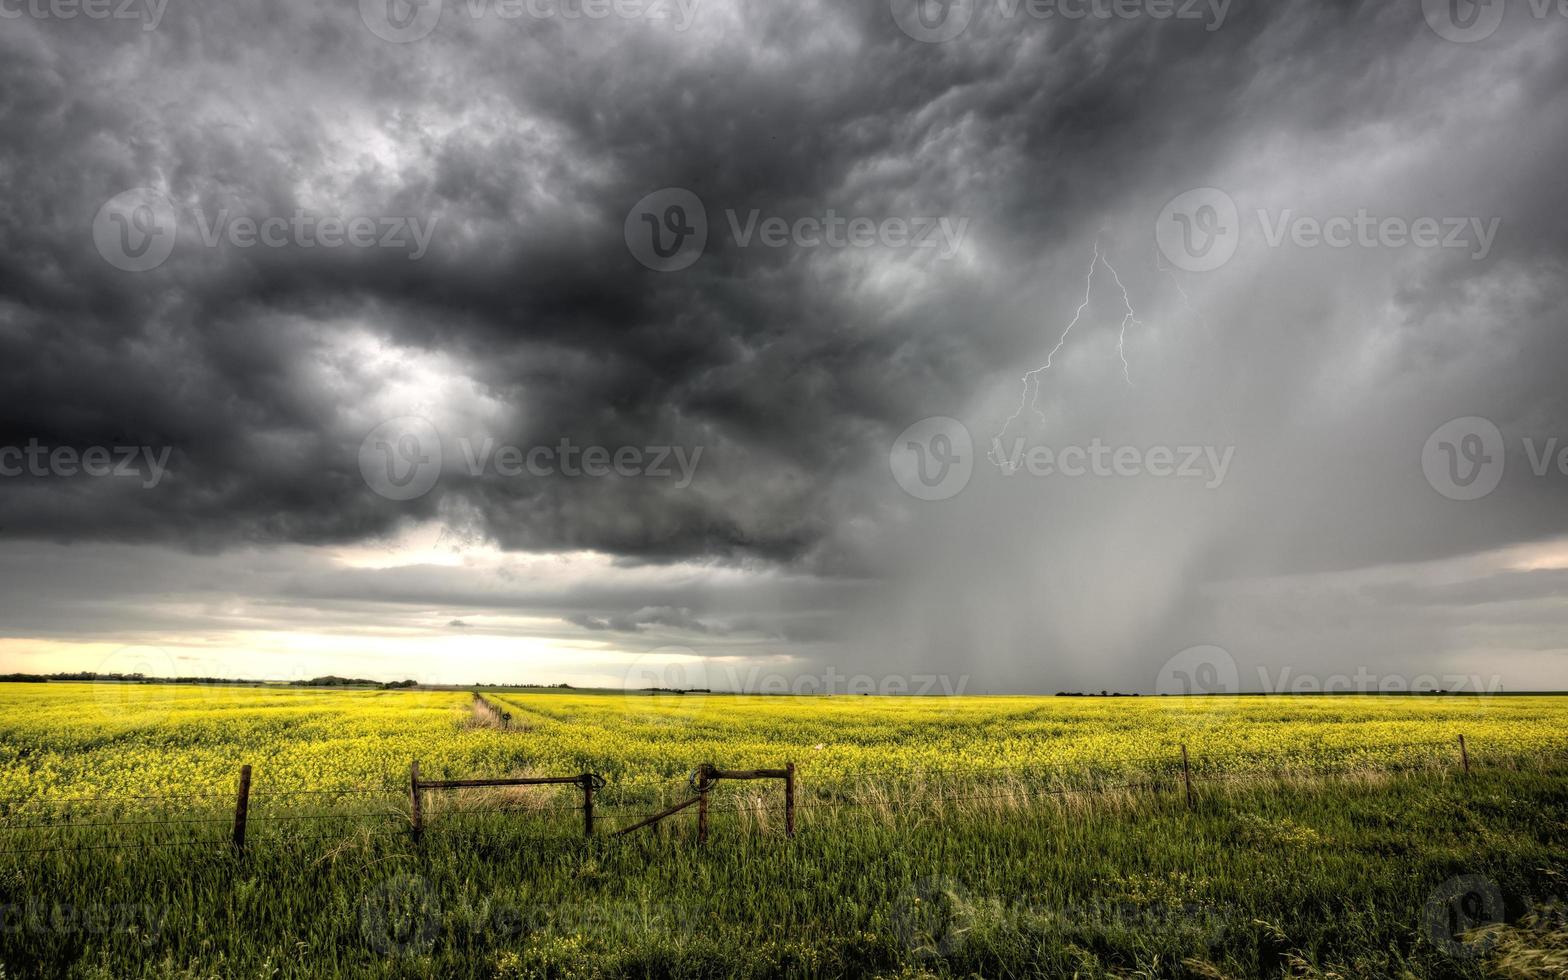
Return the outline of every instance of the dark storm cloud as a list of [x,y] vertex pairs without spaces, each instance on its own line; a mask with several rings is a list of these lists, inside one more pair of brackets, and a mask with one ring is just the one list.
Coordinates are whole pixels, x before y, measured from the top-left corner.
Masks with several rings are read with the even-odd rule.
[[[1514,14],[1489,42],[1450,44],[1426,26],[1419,3],[1236,3],[1217,24],[1149,19],[1040,20],[985,2],[955,41],[924,44],[899,31],[889,3],[700,4],[687,30],[634,20],[502,19],[450,1],[429,38],[395,45],[368,31],[355,4],[170,6],[155,30],[111,22],[7,20],[0,36],[0,444],[169,450],[165,479],[6,478],[3,535],[205,549],[362,542],[422,519],[516,550],[598,550],[635,562],[720,561],[756,572],[781,567],[857,585],[788,587],[776,608],[754,596],[714,610],[711,582],[613,587],[569,600],[470,595],[479,607],[537,607],[593,633],[761,631],[816,639],[863,620],[866,657],[897,664],[971,653],[1019,685],[1085,656],[1127,666],[1121,686],[1136,687],[1160,652],[1227,631],[1207,583],[1446,558],[1563,534],[1567,484],[1514,467],[1490,500],[1445,501],[1421,478],[1421,444],[1447,418],[1484,414],[1512,440],[1568,434],[1561,383],[1565,185],[1555,174],[1565,143],[1563,25]],[[984,464],[960,500],[918,508],[888,477],[891,438],[923,416],[959,416],[982,445],[1017,404],[1019,375],[1041,363],[1077,304],[1097,234],[1139,309],[1126,388],[1112,370],[1115,296],[1104,285],[1042,396],[1053,422],[1030,439],[1235,446],[1237,463],[1218,492],[1000,481]],[[1159,268],[1149,230],[1167,199],[1206,184],[1231,190],[1250,224],[1252,209],[1499,217],[1504,230],[1484,262],[1446,254],[1248,248],[1226,271],[1189,275]],[[947,216],[967,229],[951,258],[917,250],[739,247],[729,216],[821,217],[827,212],[875,219]],[[462,454],[487,440],[498,446],[701,447],[693,478],[503,476],[465,469]],[[213,216],[287,218],[297,214],[411,220],[427,248],[203,245]],[[116,269],[94,247],[93,220],[103,202],[132,187],[159,188],[180,214],[173,255],[151,272]],[[622,235],[632,205],[661,187],[686,187],[707,207],[708,248],[691,268],[662,274],[638,264]],[[446,462],[432,492],[404,502],[376,494],[360,473],[361,444],[378,424],[405,415],[431,418]],[[472,585],[420,571],[335,576],[315,569],[262,591],[300,601],[422,602],[459,612]],[[1486,589],[1540,594],[1542,578],[1501,578]]]
[[[708,446],[714,494],[671,494],[643,485],[475,482],[458,488],[487,532],[516,547],[582,546],[659,555],[730,553],[792,559],[828,539],[845,506],[822,488],[853,468],[868,440],[907,411],[912,387],[967,388],[985,368],[980,337],[949,339],[939,310],[888,315],[855,300],[866,274],[813,257],[729,248],[718,233],[725,207],[780,215],[972,213],[1004,249],[1027,256],[1096,217],[1087,181],[1127,181],[1176,136],[1159,92],[1218,117],[1215,100],[1150,86],[1156,75],[1198,73],[1204,90],[1234,88],[1248,69],[1188,25],[1111,24],[1102,32],[979,22],[967,44],[922,46],[899,33],[881,4],[718,10],[684,35],[639,24],[470,21],[449,11],[448,28],[413,46],[382,44],[347,9],[170,9],[155,32],[132,25],[15,21],[6,39],[6,171],[14,193],[1,230],[6,257],[4,442],[172,447],[176,477],[153,494],[96,491],[62,507],[70,491],[14,492],[12,533],[165,540],[346,541],[436,508],[441,496],[394,508],[364,491],[344,407],[380,382],[333,343],[354,322],[415,351],[451,351],[477,384],[514,414],[502,431],[523,444],[564,435],[611,446],[683,439]],[[332,184],[343,215],[401,215],[436,223],[428,254],[416,262],[396,250],[201,247],[200,224],[223,211],[259,218],[321,208],[311,185]],[[619,230],[629,206],[667,183],[690,187],[713,209],[711,253],[687,275],[661,276],[630,261]],[[158,270],[130,275],[103,262],[88,233],[96,207],[122,189],[163,185],[182,214],[176,255]],[[948,308],[981,302],[992,275],[955,283]],[[1232,48],[1264,28],[1250,15],[1229,27]],[[337,359],[337,390],[323,390],[311,364]],[[370,134],[407,160],[376,163]],[[989,171],[986,188],[964,190],[978,165]]]

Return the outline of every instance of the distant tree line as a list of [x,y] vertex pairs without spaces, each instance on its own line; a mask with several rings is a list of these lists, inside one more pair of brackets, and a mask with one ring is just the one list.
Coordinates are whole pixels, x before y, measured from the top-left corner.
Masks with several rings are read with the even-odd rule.
[[310,679],[290,682],[290,686],[305,687],[370,687],[385,690],[403,689],[417,687],[419,683],[411,679],[401,681],[384,683],[362,678],[349,678],[333,675],[327,675]]
[[80,671],[45,674],[15,673],[0,675],[0,682],[24,683],[104,681],[135,683],[227,685],[247,685],[259,682],[227,678],[187,676],[170,678],[150,677],[141,673],[132,673]]
[[1087,695],[1081,692],[1072,692],[1058,691],[1056,697],[1083,697],[1087,696],[1092,697],[1096,696],[1101,697],[1139,697],[1140,695],[1136,693],[1124,695],[1119,692],[1109,692],[1103,690],[1096,695],[1092,691]]
[[[141,673],[101,673],[89,671],[44,674],[14,673],[0,675],[0,683],[93,682],[118,682],[122,683],[254,686],[269,683],[264,681],[214,677],[185,676],[177,677],[150,677]],[[368,679],[326,676],[306,680],[292,681],[288,686],[307,687],[368,687],[386,690],[412,688],[418,686],[418,681],[408,680],[384,683]]]

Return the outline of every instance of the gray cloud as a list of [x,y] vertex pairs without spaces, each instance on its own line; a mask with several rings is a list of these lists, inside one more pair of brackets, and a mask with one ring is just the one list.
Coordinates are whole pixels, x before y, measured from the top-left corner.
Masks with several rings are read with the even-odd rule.
[[[554,619],[559,638],[720,644],[763,637],[777,650],[878,670],[964,666],[998,687],[1145,687],[1166,656],[1199,641],[1307,661],[1334,596],[1367,614],[1357,656],[1393,662],[1551,646],[1548,624],[1431,623],[1422,607],[1547,599],[1561,586],[1552,570],[1314,592],[1295,614],[1236,585],[1441,561],[1565,535],[1565,475],[1530,474],[1521,440],[1566,437],[1564,308],[1563,25],[1513,16],[1490,41],[1454,45],[1430,31],[1417,4],[1236,4],[1216,31],[1187,22],[1006,19],[988,4],[956,41],[925,45],[898,31],[887,3],[723,4],[707,0],[685,32],[639,21],[474,20],[453,5],[424,41],[389,45],[364,28],[354,4],[170,8],[158,26],[11,20],[0,43],[0,171],[12,192],[0,209],[0,445],[168,447],[169,476],[150,490],[131,480],[23,476],[0,481],[13,637],[212,628],[186,610],[138,611],[136,599],[157,589],[254,597],[249,627],[278,628],[277,603],[333,621],[408,606],[467,635],[498,611]],[[1236,461],[1217,490],[1182,481],[1008,477],[983,462],[959,498],[927,505],[903,495],[887,469],[893,437],[924,416],[958,417],[982,448],[1018,405],[1020,375],[1042,363],[1076,308],[1097,237],[1139,314],[1126,339],[1127,384],[1115,346],[1121,298],[1103,278],[1040,389],[1045,421],[1018,430],[1030,444],[1233,447]],[[347,568],[280,555],[378,542],[419,521],[520,554],[590,551],[614,557],[613,569],[557,593],[496,567]],[[1501,232],[1484,261],[1440,249],[1267,247],[1256,210],[1328,217],[1364,208],[1379,215],[1498,218]],[[728,222],[755,209],[762,216],[962,217],[964,244],[950,260],[919,250],[739,247]],[[506,477],[461,468],[459,439],[519,446],[702,447],[694,479]],[[225,209],[230,216],[407,217],[434,227],[427,249],[204,246],[203,225]],[[1201,185],[1224,188],[1239,204],[1245,232],[1235,260],[1207,274],[1162,268],[1151,231],[1165,201]],[[1445,500],[1422,478],[1421,446],[1440,423],[1467,414],[1493,419],[1509,439],[1510,468],[1484,501]],[[664,274],[640,266],[621,235],[629,208],[652,190],[686,187],[707,207],[708,248],[689,270]],[[180,215],[173,255],[148,273],[113,268],[93,246],[93,216],[116,193],[145,185],[165,193]],[[410,502],[379,497],[360,475],[361,441],[385,419],[430,417],[446,450],[440,484]],[[40,542],[102,549],[107,569],[39,556]],[[617,571],[701,567],[664,584]],[[1297,615],[1298,645],[1267,625]]]

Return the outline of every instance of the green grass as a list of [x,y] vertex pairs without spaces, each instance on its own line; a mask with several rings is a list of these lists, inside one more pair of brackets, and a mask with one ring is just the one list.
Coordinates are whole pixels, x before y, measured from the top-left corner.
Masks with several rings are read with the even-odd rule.
[[[661,830],[583,840],[575,812],[472,813],[478,793],[433,804],[424,842],[413,845],[395,800],[382,804],[383,819],[288,822],[260,810],[243,859],[217,846],[22,854],[34,839],[19,833],[0,838],[0,903],[9,909],[0,940],[5,977],[747,977],[808,976],[1479,977],[1537,961],[1562,934],[1517,929],[1504,942],[1461,945],[1427,923],[1429,898],[1452,879],[1480,875],[1494,884],[1507,922],[1551,915],[1551,899],[1568,896],[1568,770],[1487,768],[1466,779],[1450,770],[1203,786],[1194,812],[1172,791],[1027,798],[1018,788],[935,806],[803,806],[798,837],[785,840],[772,813],[726,808],[736,790],[721,789],[709,844],[697,849],[689,810]],[[117,830],[140,843],[223,836],[221,823]],[[48,840],[81,847],[102,841],[101,830],[86,827]],[[604,830],[630,821],[631,809],[602,812]],[[46,911],[56,905],[76,912],[50,923]]]

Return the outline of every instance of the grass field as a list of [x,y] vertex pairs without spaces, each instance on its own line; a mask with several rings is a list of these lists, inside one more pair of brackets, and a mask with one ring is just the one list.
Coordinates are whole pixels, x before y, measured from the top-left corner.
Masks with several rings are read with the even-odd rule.
[[[1568,896],[1568,698],[1361,697],[1186,699],[747,697],[488,690],[484,696],[511,719],[503,728],[465,692],[51,684],[0,686],[0,961],[7,976],[549,976],[1560,976],[1564,959],[1560,900]],[[745,769],[792,762],[799,766],[799,835],[785,839],[776,784],[723,784],[714,792],[712,839],[697,850],[689,810],[657,828],[614,839],[607,833],[688,794],[686,775],[702,761]],[[599,834],[583,839],[574,787],[430,793],[425,837],[416,847],[408,831],[407,763],[417,756],[426,778],[598,772],[609,781],[598,800]],[[246,855],[226,848],[237,767],[256,767]],[[1180,791],[1181,745],[1193,759],[1195,809]],[[1464,776],[1456,739],[1467,736],[1474,772]],[[1505,923],[1456,939],[1467,922]]]

